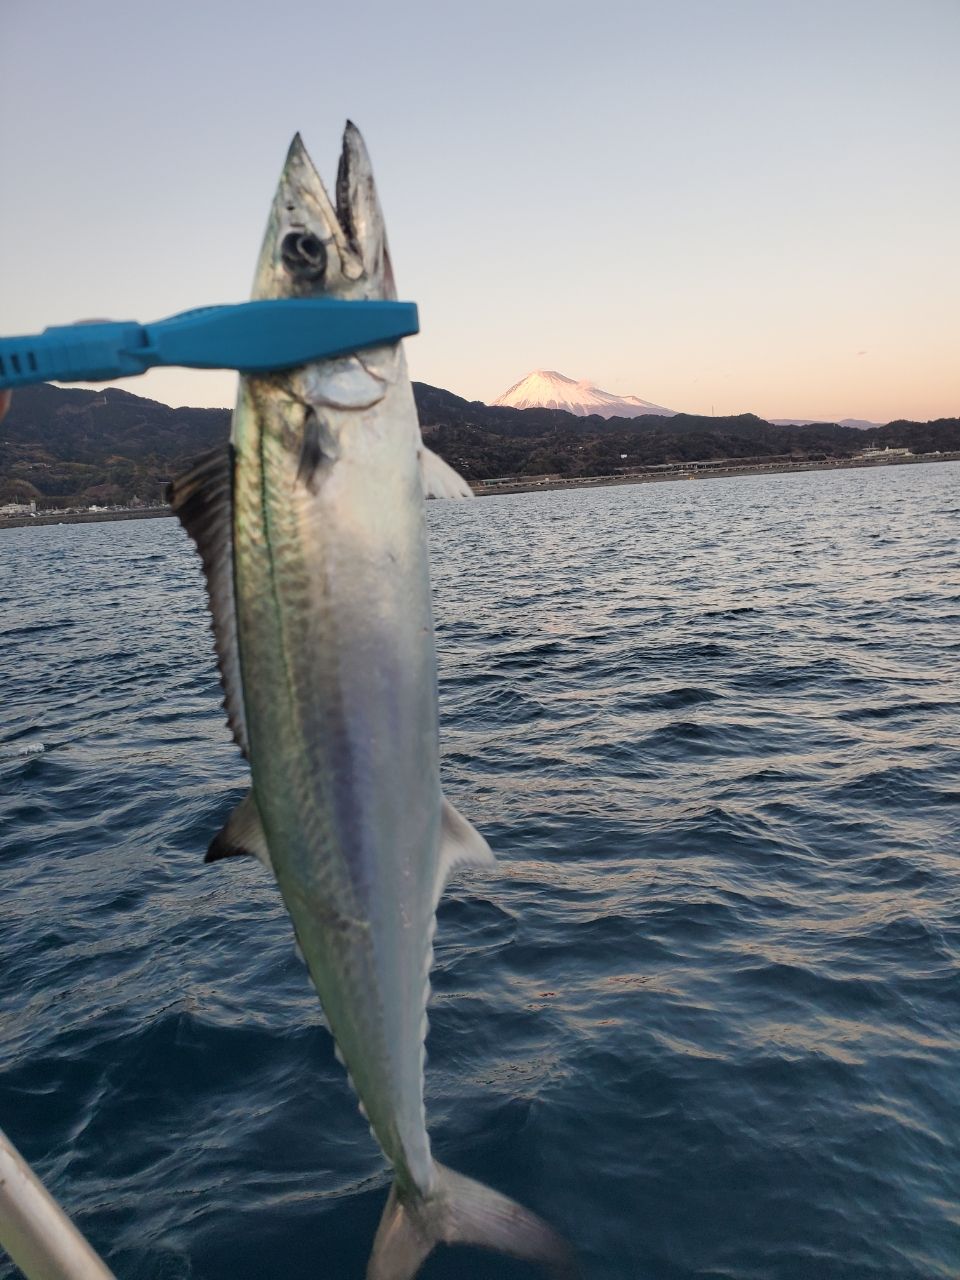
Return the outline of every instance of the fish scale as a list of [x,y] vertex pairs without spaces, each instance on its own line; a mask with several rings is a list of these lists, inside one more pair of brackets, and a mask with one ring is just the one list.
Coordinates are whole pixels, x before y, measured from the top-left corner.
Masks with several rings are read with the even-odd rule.
[[[250,525],[245,528],[239,502],[237,571],[242,662],[255,633],[275,666],[248,696],[247,709],[253,758],[259,742],[291,737],[297,749],[282,754],[270,753],[261,780],[254,774],[268,846],[285,850],[272,860],[318,988],[325,992],[324,1009],[372,1125],[397,1166],[413,1166],[421,1182],[433,1171],[425,1132],[418,1135],[413,1151],[400,1139],[397,1112],[410,1105],[409,1089],[399,1088],[409,1076],[409,1052],[395,1047],[410,1029],[399,1025],[391,1038],[383,1030],[409,1007],[425,1004],[428,943],[421,919],[413,922],[419,946],[405,948],[409,972],[395,1010],[378,1000],[384,981],[373,936],[362,937],[364,925],[348,924],[383,910],[377,898],[361,903],[366,870],[341,837],[345,828],[355,837],[367,815],[359,810],[348,823],[331,822],[338,790],[350,791],[368,761],[348,759],[363,752],[364,722],[349,734],[350,709],[342,704],[352,686],[343,680],[347,651],[335,639],[348,631],[366,658],[362,678],[378,682],[376,620],[362,598],[345,597],[343,584],[368,577],[370,561],[383,560],[387,547],[422,537],[415,519],[408,529],[377,529],[375,521],[356,521],[357,510],[367,506],[375,514],[378,479],[388,494],[396,482],[396,467],[364,468],[344,475],[344,485],[361,486],[346,503],[348,522],[361,524],[363,536],[351,539],[329,537],[338,524],[338,512],[322,489],[316,496],[297,484],[298,457],[286,444],[288,418],[255,407],[262,396],[260,383],[241,402],[233,437],[239,476],[247,450],[261,463],[251,476]],[[395,648],[398,631],[393,623],[379,641],[384,651]],[[436,877],[436,853],[424,842],[428,880]],[[385,947],[385,966],[397,967],[397,949]],[[263,621],[271,628],[270,642],[263,646]],[[403,891],[385,893],[391,907]],[[422,1115],[422,1098],[412,1099],[418,1117]],[[364,452],[358,424],[350,424]],[[381,879],[397,868],[381,868]],[[431,746],[436,725],[429,723]]]

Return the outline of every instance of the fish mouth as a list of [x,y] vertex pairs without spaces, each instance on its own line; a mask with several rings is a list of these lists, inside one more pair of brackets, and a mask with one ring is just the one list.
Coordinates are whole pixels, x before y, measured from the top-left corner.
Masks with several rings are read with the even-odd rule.
[[336,183],[336,206],[331,200],[299,133],[295,134],[289,148],[273,202],[254,281],[253,298],[313,297],[328,296],[350,299],[390,299],[396,296],[382,215],[369,156],[360,131],[351,121],[346,121]]

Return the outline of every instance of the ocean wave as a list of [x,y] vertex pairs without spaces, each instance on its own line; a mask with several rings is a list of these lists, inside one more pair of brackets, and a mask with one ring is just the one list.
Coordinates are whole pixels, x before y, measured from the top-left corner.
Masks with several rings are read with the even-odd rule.
[[[437,1158],[524,1201],[565,1228],[590,1279],[930,1280],[955,1274],[960,1166],[953,1144],[960,1045],[960,864],[956,856],[958,737],[955,606],[943,559],[955,542],[957,464],[934,467],[748,478],[696,486],[633,486],[428,505],[440,665],[444,789],[499,853],[497,868],[458,873],[440,903],[428,1040],[427,1111]],[[121,1276],[146,1279],[362,1276],[390,1178],[344,1076],[273,881],[253,859],[203,865],[203,851],[249,783],[226,727],[195,559],[173,520],[35,529],[5,540],[0,597],[29,603],[0,653],[5,719],[0,755],[0,1121]],[[446,1250],[426,1264],[423,1280],[521,1280],[528,1268],[467,1250]]]

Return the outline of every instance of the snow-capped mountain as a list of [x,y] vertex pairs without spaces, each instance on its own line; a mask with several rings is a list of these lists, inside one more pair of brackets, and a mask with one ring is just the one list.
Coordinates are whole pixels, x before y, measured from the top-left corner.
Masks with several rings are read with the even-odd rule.
[[[598,415],[607,419],[615,417],[638,417],[646,415],[675,416],[678,412],[631,395],[619,396],[603,390],[586,380],[577,381],[556,371],[536,370],[491,402],[495,406],[506,406],[520,409],[543,408],[562,410],[580,416]],[[773,425],[786,426],[817,425],[827,419],[811,419],[784,418],[767,420]],[[868,429],[879,424],[860,419],[845,418],[840,420],[840,425]]]
[[618,396],[600,389],[588,381],[577,381],[554,371],[538,370],[531,373],[492,402],[495,406],[507,406],[517,408],[546,408],[563,410],[578,416],[598,415],[604,418],[621,417],[636,417],[651,414],[674,417],[674,411],[633,396]]

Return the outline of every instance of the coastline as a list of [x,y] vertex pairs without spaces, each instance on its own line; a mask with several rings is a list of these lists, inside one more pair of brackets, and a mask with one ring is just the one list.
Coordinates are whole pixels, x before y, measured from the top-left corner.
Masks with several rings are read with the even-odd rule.
[[[541,480],[531,477],[529,482],[502,484],[473,484],[476,497],[574,489],[758,475],[772,475],[798,472],[903,466],[960,461],[960,451],[947,453],[915,455],[907,458],[845,459],[783,463],[720,466],[691,463],[689,470],[662,472],[640,470],[628,474]],[[67,524],[79,524],[121,520],[167,518],[173,514],[168,507],[157,507],[100,511],[49,511],[37,514],[0,517],[0,529]]]
[[541,480],[531,477],[531,482],[473,485],[477,497],[497,494],[541,492],[561,489],[606,487],[630,484],[655,483],[759,475],[772,475],[811,471],[832,471],[844,469],[888,467],[947,462],[960,460],[960,451],[946,453],[917,455],[887,459],[835,459],[781,463],[719,466],[690,463],[690,469],[667,472],[638,471],[625,474]]
[[138,508],[96,511],[46,511],[33,516],[23,515],[0,517],[0,529],[38,526],[42,525],[77,524],[136,519],[166,518],[174,514],[166,506],[153,508]]

